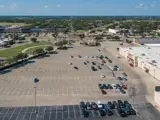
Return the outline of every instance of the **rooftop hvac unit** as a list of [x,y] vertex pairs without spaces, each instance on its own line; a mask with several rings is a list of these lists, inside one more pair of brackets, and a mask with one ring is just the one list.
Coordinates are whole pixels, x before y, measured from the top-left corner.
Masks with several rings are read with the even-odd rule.
[[145,56],[145,54],[143,53],[140,55]]
[[156,61],[154,60],[152,60],[152,63],[156,63]]

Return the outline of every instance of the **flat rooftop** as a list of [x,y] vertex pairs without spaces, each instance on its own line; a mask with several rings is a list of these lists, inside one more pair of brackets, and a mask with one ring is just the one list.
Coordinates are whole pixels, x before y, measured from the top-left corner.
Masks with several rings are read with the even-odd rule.
[[125,49],[133,54],[133,55],[138,57],[151,64],[156,67],[160,68],[160,47],[158,46],[140,46],[136,47],[124,47],[124,49]]

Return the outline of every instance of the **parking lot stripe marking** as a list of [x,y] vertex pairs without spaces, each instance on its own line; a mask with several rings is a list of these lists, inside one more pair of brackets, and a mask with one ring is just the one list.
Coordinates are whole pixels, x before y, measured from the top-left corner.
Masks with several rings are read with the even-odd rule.
[[81,118],[83,117],[81,112],[81,108],[79,104],[79,110]]
[[56,112],[55,119],[57,119],[57,107],[59,106],[56,106]]
[[[22,109],[22,106],[16,118],[16,120],[17,120],[19,116]],[[24,119],[25,115],[24,116],[22,120]],[[26,112],[25,113],[26,115]]]
[[73,105],[74,116],[76,120],[76,115],[75,106]]
[[36,107],[33,107],[31,111],[31,113],[29,119],[30,120],[33,113],[33,109]]
[[118,110],[114,110],[118,117],[119,116],[120,116],[117,111]]
[[3,118],[3,120],[4,120],[10,108],[9,108],[5,114]]
[[95,115],[92,109],[91,112],[93,116],[94,119],[95,117]]
[[12,112],[10,117],[9,120],[11,120],[12,117],[16,109],[15,107],[13,111],[14,112]]
[[70,115],[69,106],[66,107],[68,107],[67,112],[68,110],[68,119],[70,119]]
[[[64,118],[63,114],[64,115],[62,110],[62,119]],[[62,105],[62,109],[63,111],[63,107]]]

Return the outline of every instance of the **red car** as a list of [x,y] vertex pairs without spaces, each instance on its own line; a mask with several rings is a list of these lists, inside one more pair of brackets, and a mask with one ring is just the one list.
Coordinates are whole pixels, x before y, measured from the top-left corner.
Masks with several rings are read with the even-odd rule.
[[106,91],[101,89],[101,92],[103,95],[106,94],[108,93]]
[[123,89],[127,89],[127,85],[122,85],[122,87]]

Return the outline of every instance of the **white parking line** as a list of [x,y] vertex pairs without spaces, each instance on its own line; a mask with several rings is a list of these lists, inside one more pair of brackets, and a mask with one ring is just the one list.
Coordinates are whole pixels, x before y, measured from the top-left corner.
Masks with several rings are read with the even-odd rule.
[[14,112],[12,112],[10,117],[9,120],[11,120],[12,117],[16,109],[15,107],[13,111]]
[[[46,108],[45,106],[43,114],[44,112],[45,114]],[[44,113],[43,115],[43,120],[44,120]]]
[[95,117],[95,113],[94,115],[93,110],[91,110],[91,112],[93,116],[94,119]]
[[28,97],[31,90],[31,88],[29,88],[27,95]]
[[68,119],[70,119],[70,115],[69,112],[70,114],[69,107],[68,105]]
[[[16,118],[16,120],[17,120],[23,107],[22,106]],[[25,113],[22,120],[24,119],[26,112],[25,110]],[[26,110],[27,110],[27,109],[26,108]]]
[[117,115],[118,116],[120,116],[117,111],[116,109],[115,112]]
[[30,120],[33,113],[32,110],[33,112],[34,106],[30,112],[31,112],[29,119]]
[[6,89],[2,92],[1,96],[3,96],[3,95],[6,91],[8,88],[4,88]]
[[3,118],[3,120],[4,120],[7,114],[10,109],[10,107],[5,114]]
[[57,107],[56,105],[56,110],[55,119],[57,119]]

